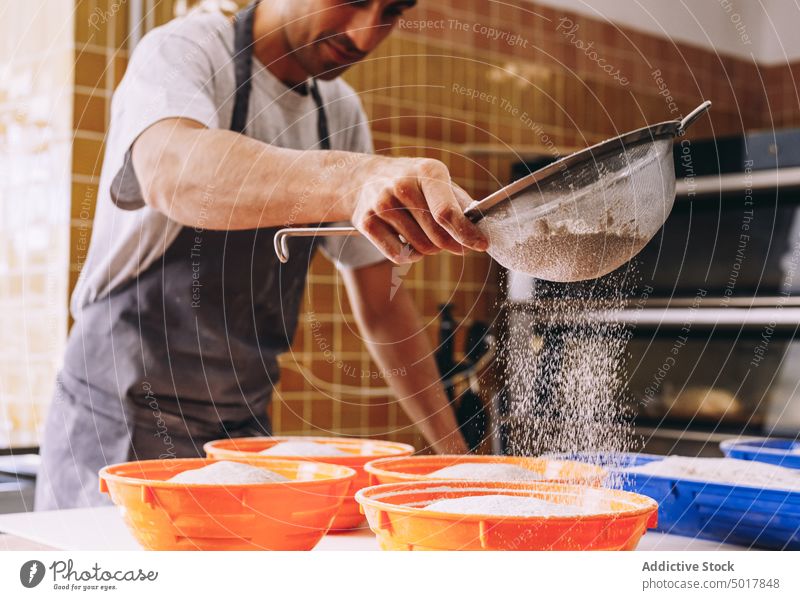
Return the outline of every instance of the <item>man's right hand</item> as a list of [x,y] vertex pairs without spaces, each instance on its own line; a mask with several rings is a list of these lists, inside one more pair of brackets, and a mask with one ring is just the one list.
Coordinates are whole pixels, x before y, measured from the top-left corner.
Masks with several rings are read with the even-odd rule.
[[[303,151],[276,147],[227,130],[209,129],[191,119],[163,119],[148,128],[137,138],[132,148],[133,169],[146,204],[184,226],[218,230],[236,230],[349,220],[390,260],[396,263],[416,262],[424,256],[447,250],[462,255],[467,248],[485,252],[489,241],[462,213],[471,200],[468,195],[451,180],[447,167],[440,161],[422,158],[397,158],[330,150]],[[307,185],[319,177],[321,171],[327,173],[326,185]]]
[[471,200],[468,195],[452,181],[446,165],[434,159],[416,158],[396,158],[373,156],[367,160],[358,162],[353,172],[355,191],[349,201],[352,211],[351,222],[364,235],[390,260],[396,263],[415,262],[426,256],[445,250],[462,255],[466,248],[484,252],[489,246],[485,235],[462,213]]

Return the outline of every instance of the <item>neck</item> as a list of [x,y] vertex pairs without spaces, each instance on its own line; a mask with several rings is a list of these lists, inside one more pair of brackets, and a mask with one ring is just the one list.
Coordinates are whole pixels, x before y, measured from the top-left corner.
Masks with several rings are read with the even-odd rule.
[[276,77],[286,85],[291,88],[299,85],[306,81],[308,75],[297,60],[289,45],[283,25],[279,8],[280,3],[266,2],[260,2],[256,9],[253,30],[254,45],[253,50],[255,57]]

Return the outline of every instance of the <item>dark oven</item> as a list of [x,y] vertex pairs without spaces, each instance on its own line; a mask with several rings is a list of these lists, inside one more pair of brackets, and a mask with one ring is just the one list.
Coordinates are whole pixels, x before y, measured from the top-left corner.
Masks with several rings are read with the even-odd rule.
[[[674,210],[662,229],[637,258],[635,268],[627,271],[625,299],[603,302],[608,290],[616,290],[620,272],[596,281],[575,284],[550,284],[508,272],[502,330],[497,337],[513,357],[513,350],[539,344],[555,367],[544,370],[542,377],[556,377],[564,336],[621,336],[624,340],[625,417],[633,422],[639,449],[648,452],[718,456],[718,441],[737,435],[797,435],[800,430],[800,344],[796,339],[800,318],[800,198],[797,166],[776,163],[774,146],[740,138],[675,147],[675,157],[679,187]],[[523,386],[507,386],[496,400],[496,451],[508,452],[518,415],[514,406],[560,401]],[[573,299],[581,308],[580,319],[571,321],[574,311],[563,309]],[[511,380],[519,367],[505,361],[506,380]],[[516,165],[515,178],[538,165]],[[588,321],[621,325],[609,327],[586,327]],[[532,439],[529,453],[542,452]],[[538,393],[533,403],[525,396]]]

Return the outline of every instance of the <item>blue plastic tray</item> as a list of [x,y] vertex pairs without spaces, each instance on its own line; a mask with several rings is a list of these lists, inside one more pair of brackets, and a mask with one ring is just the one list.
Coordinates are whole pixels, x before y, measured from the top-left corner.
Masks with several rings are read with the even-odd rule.
[[607,466],[624,475],[623,482],[624,489],[651,497],[659,503],[657,531],[735,544],[773,549],[800,550],[800,492],[774,490],[648,475],[626,472],[625,467],[637,466],[665,458],[657,455],[626,453],[617,455],[589,454],[551,455],[563,459],[581,460]]
[[775,439],[768,439],[727,440],[720,443],[720,449],[727,457],[769,463],[789,468],[800,469],[800,442],[789,439]]

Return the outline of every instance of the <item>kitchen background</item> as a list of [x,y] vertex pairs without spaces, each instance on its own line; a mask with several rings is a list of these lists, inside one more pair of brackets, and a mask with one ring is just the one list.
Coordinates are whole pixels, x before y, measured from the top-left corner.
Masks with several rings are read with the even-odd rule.
[[[675,118],[704,99],[714,99],[713,111],[691,129],[691,138],[742,134],[746,130],[800,126],[799,67],[796,31],[790,29],[796,10],[790,2],[709,0],[701,3],[623,2],[603,2],[601,13],[579,1],[421,0],[378,51],[345,77],[359,92],[371,122],[377,153],[428,156],[446,161],[456,181],[476,198],[507,183],[513,162],[564,153],[649,122]],[[8,0],[0,2],[0,411],[0,447],[36,447],[69,324],[67,301],[87,253],[111,96],[125,71],[134,21],[146,31],[191,8],[192,2],[177,0]],[[359,339],[336,272],[324,258],[317,257],[312,268],[300,327],[292,353],[284,358],[282,382],[272,405],[275,433],[361,434],[424,445],[396,404],[383,391],[384,384]],[[446,255],[429,258],[401,275],[403,285],[412,290],[424,313],[432,341],[438,338],[438,305],[449,302],[460,325],[455,348],[462,350],[465,330],[474,320],[493,321],[502,287],[488,257],[474,254],[464,258]],[[470,89],[487,94],[475,99]]]

